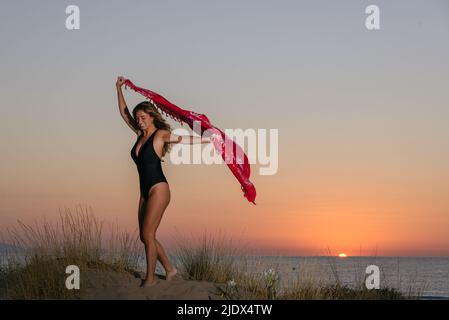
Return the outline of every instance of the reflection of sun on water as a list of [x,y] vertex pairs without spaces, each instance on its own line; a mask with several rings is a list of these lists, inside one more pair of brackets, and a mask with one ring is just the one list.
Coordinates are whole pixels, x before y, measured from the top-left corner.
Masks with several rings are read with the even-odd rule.
[[340,258],[347,258],[347,255],[345,253],[341,253],[337,256]]

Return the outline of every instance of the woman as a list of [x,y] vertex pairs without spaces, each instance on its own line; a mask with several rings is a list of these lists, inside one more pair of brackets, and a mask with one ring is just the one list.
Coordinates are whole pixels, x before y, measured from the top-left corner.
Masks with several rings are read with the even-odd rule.
[[161,162],[165,155],[169,150],[171,143],[185,143],[190,144],[211,142],[210,138],[189,136],[179,136],[171,133],[170,125],[164,120],[156,108],[149,102],[145,101],[138,104],[133,110],[133,117],[129,112],[122,93],[122,87],[125,81],[124,77],[118,76],[116,83],[118,102],[121,116],[132,130],[137,134],[138,138],[131,151],[131,156],[138,169],[140,185],[140,197],[138,215],[140,239],[144,243],[147,266],[147,275],[141,286],[154,286],[157,282],[154,276],[157,258],[161,262],[166,272],[166,280],[171,280],[177,272],[176,268],[171,264],[161,244],[156,238],[156,232],[164,212],[170,201],[170,192],[169,185],[162,171]]

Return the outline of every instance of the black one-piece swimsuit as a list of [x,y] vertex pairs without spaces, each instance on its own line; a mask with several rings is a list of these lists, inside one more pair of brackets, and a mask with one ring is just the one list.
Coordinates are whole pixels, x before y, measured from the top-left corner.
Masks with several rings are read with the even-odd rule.
[[141,196],[146,200],[148,200],[148,193],[152,186],[160,182],[167,182],[162,170],[161,160],[157,154],[154,149],[153,142],[153,138],[155,134],[158,129],[156,129],[147,140],[140,148],[138,156],[135,153],[135,151],[137,144],[143,135],[143,133],[139,136],[131,151],[131,156],[135,163],[136,163],[139,175],[140,188]]

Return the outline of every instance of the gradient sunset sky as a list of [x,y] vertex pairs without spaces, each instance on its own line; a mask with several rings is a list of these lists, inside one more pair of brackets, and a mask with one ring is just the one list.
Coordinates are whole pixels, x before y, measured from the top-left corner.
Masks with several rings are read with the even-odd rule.
[[[449,1],[83,1],[71,1],[0,1],[0,90],[1,102],[0,231],[16,224],[17,219],[26,222],[58,219],[60,211],[89,205],[98,218],[131,231],[136,229],[139,194],[138,173],[129,153],[137,137],[121,119],[117,105],[115,83],[116,75],[123,75],[138,85],[154,90],[181,107],[207,115],[213,124],[222,129],[230,128],[279,129],[279,170],[274,176],[258,175],[260,164],[253,165],[251,180],[257,188],[256,206],[247,202],[229,169],[222,165],[175,165],[165,162],[162,167],[170,185],[172,197],[157,234],[170,251],[176,233],[197,235],[204,231],[214,233],[220,230],[254,252],[262,254],[314,255],[324,253],[328,248],[334,253],[392,255],[449,256]],[[371,4],[380,6],[381,30],[369,32],[365,27],[365,7]],[[65,7],[77,4],[81,12],[81,29],[70,31],[65,28]],[[130,109],[144,98],[128,89],[124,95]]]

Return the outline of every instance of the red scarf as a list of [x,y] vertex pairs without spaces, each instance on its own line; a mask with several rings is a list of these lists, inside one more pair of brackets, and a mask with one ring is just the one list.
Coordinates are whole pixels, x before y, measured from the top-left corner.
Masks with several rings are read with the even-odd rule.
[[[194,131],[201,136],[205,130],[212,131],[211,140],[214,144],[215,149],[221,156],[239,182],[246,198],[255,205],[256,189],[249,179],[250,175],[250,167],[248,159],[242,148],[226,135],[218,128],[212,125],[206,115],[197,113],[183,109],[173,104],[159,94],[149,90],[135,86],[128,78],[125,82],[125,88],[129,87],[138,93],[150,99],[153,103],[161,112],[166,114],[177,121],[187,123],[192,130],[200,130],[200,132]],[[242,155],[243,159],[240,158],[236,159],[236,155]],[[192,126],[196,120],[200,125]]]

